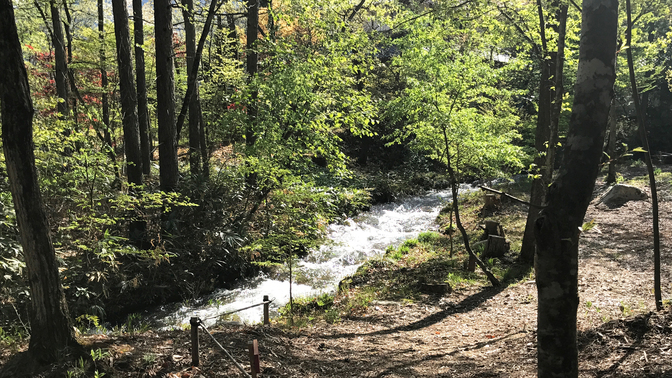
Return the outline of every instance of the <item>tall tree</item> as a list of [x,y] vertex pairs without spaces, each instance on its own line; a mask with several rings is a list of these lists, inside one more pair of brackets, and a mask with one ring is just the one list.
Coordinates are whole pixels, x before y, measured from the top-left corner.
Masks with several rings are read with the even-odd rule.
[[144,175],[149,175],[151,171],[151,139],[149,123],[149,116],[147,102],[147,95],[145,65],[144,50],[144,25],[142,4],[142,0],[133,0],[134,24],[135,59],[137,94],[137,100],[138,120],[140,136],[141,152],[142,167]]
[[[246,57],[246,69],[249,79],[252,80],[256,76],[258,69],[258,55],[255,44],[258,39],[259,5],[259,0],[247,0],[247,34]],[[251,146],[255,144],[256,138],[254,131],[258,111],[256,102],[259,94],[254,90],[250,96],[250,103],[248,107],[249,126],[245,136],[247,145]]]
[[[194,92],[189,100],[189,154],[190,170],[192,174],[196,175],[201,172],[201,160],[199,155],[203,152],[200,145],[200,133],[201,129],[200,124],[201,117],[200,110],[200,100],[197,80],[188,80],[188,91]],[[194,67],[194,63],[196,52],[196,32],[194,24],[194,11],[193,0],[182,0],[182,7],[183,17],[185,25],[187,70],[190,76]],[[211,0],[215,2],[218,0]]]
[[108,155],[112,161],[116,161],[116,157],[111,137],[110,128],[110,115],[108,89],[109,83],[106,66],[105,40],[104,21],[104,0],[97,0],[98,22],[99,39],[100,43],[99,54],[99,59],[101,79],[102,95],[103,135],[103,139],[106,145],[108,151]]
[[52,36],[52,42],[55,53],[55,82],[59,101],[57,107],[58,112],[61,113],[61,117],[64,118],[68,116],[69,110],[68,101],[69,101],[68,78],[68,70],[67,66],[65,44],[58,6],[55,0],[50,0],[50,7],[53,31]]
[[[40,193],[35,164],[32,124],[34,111],[30,96],[30,90],[15,22],[11,0],[0,0],[0,73],[0,95],[2,119],[2,136],[6,165],[20,233],[29,284],[31,289],[31,309],[30,313],[31,335],[28,353],[29,358],[42,364],[55,361],[64,349],[78,346],[74,334],[58,272],[58,265],[50,234],[50,230]],[[28,365],[22,367],[29,371],[35,367]]]
[[633,25],[630,0],[626,0],[626,15],[627,19],[626,44],[628,47],[626,51],[630,81],[635,108],[639,134],[642,146],[645,150],[644,154],[649,178],[652,202],[652,212],[654,247],[654,293],[656,309],[661,311],[663,307],[662,301],[660,269],[660,241],[658,201],[655,177],[647,133],[645,108],[648,101],[648,93],[643,93],[641,101],[638,89],[635,74],[632,50],[632,29]]
[[578,247],[581,226],[590,200],[599,168],[615,78],[615,59],[618,17],[618,0],[584,0],[583,5],[579,60],[575,96],[565,150],[565,157],[558,177],[550,187],[547,206],[543,209],[535,224],[535,233],[537,245],[536,272],[536,281],[538,293],[538,378],[557,377],[569,378],[578,376],[578,359],[576,323],[578,303]]
[[130,42],[130,33],[128,21],[128,12],[125,0],[112,0],[115,35],[116,39],[118,68],[124,138],[125,151],[127,163],[127,174],[129,183],[137,185],[142,185],[142,165],[140,145],[140,137],[137,110],[136,90],[135,86],[133,68],[133,61]]
[[156,0],[154,6],[155,23],[157,90],[157,119],[159,130],[160,188],[164,191],[172,191],[176,189],[179,177],[177,153],[177,137],[175,117],[175,105],[173,59],[173,40],[172,9],[170,0]]

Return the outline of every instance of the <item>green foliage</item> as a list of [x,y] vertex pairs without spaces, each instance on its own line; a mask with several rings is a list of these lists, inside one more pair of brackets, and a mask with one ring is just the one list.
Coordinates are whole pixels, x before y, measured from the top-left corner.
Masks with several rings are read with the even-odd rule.
[[446,163],[452,158],[457,173],[489,177],[497,175],[502,170],[516,170],[522,168],[521,150],[510,143],[519,136],[515,130],[517,120],[510,103],[510,92],[500,86],[502,72],[476,52],[468,49],[479,47],[457,43],[446,24],[434,20],[429,27],[416,28],[409,34],[403,55],[395,60],[395,65],[406,81],[406,87],[401,96],[389,102],[384,109],[388,118],[401,123],[404,127],[395,133],[393,142],[399,143],[410,139],[411,146],[423,152],[433,159]]

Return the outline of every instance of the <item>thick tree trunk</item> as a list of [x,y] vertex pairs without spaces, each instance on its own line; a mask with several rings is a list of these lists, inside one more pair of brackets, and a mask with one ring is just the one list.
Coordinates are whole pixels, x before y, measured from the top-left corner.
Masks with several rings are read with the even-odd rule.
[[550,188],[547,205],[535,223],[537,247],[536,270],[536,281],[538,293],[538,378],[557,377],[569,378],[578,376],[578,361],[576,322],[576,313],[578,305],[578,248],[580,228],[588,205],[591,199],[595,181],[598,173],[610,105],[613,96],[614,68],[618,19],[618,0],[584,0],[579,63],[574,103],[563,163],[558,177]]
[[[652,205],[654,256],[654,294],[656,309],[659,311],[663,309],[661,288],[660,265],[660,244],[659,215],[657,191],[654,171],[648,139],[646,125],[646,109],[648,102],[648,93],[643,93],[641,103],[636,82],[632,52],[631,47],[626,50],[631,87],[636,113],[639,134],[642,146],[645,151],[644,155],[648,173],[651,193]],[[632,25],[630,0],[626,0],[627,27],[626,34],[626,45],[631,46]]]
[[61,27],[60,14],[55,0],[50,0],[50,6],[53,31],[53,38],[52,42],[55,52],[55,82],[57,90],[57,94],[60,99],[57,106],[57,109],[60,114],[62,119],[68,117],[69,110],[68,101],[69,97],[68,84],[68,71],[66,57],[65,44],[62,25]]
[[30,97],[30,92],[20,44],[16,28],[11,0],[0,0],[0,83],[0,99],[2,107],[2,138],[7,170],[18,223],[26,266],[27,276],[31,291],[31,311],[30,315],[31,333],[29,352],[38,362],[45,363],[55,361],[65,348],[77,346],[58,272],[58,267],[51,239],[47,218],[42,203],[35,164],[32,125],[33,109]]
[[143,47],[144,43],[144,26],[142,4],[142,0],[133,0],[134,24],[135,59],[136,75],[137,97],[138,122],[140,135],[141,157],[143,174],[150,175],[151,171],[151,144],[147,98],[146,80],[144,51]]
[[156,51],[157,95],[157,117],[159,132],[160,184],[161,190],[168,192],[176,190],[178,182],[177,135],[176,131],[173,58],[173,49],[172,40],[173,36],[171,4],[169,0],[155,0],[155,15]]
[[[198,80],[188,80],[188,91],[193,92],[192,97],[188,100],[189,114],[189,153],[190,171],[192,175],[198,175],[201,171],[201,159],[199,155],[202,151],[200,144],[200,130],[200,103],[198,84]],[[194,68],[194,61],[196,53],[196,32],[193,17],[193,0],[182,0],[182,11],[185,24],[187,65],[187,70],[190,74]]]

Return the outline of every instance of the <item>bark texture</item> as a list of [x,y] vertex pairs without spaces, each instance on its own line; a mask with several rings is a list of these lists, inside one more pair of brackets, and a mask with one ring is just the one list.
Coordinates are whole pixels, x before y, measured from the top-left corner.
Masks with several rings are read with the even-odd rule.
[[613,91],[618,12],[618,0],[584,0],[583,9],[579,64],[575,89],[575,96],[563,163],[558,178],[550,187],[547,206],[535,223],[535,232],[537,244],[536,279],[538,294],[538,374],[539,378],[556,377],[578,377],[578,362],[576,322],[576,313],[578,305],[578,246],[580,230],[587,207],[591,199],[599,164]]
[[[200,108],[199,104],[200,100],[197,80],[188,80],[188,91],[193,92],[188,104],[189,120],[189,152],[190,172],[194,175],[201,173],[201,162],[200,155],[202,151],[200,144]],[[196,54],[196,34],[193,17],[193,0],[182,0],[182,6],[183,17],[185,24],[187,70],[191,76],[191,73],[194,68],[194,62]]]
[[[38,184],[35,163],[32,130],[32,119],[34,111],[30,97],[30,92],[20,44],[16,30],[12,4],[10,0],[0,0],[0,83],[0,99],[2,106],[2,135],[5,158],[21,239],[31,293],[31,309],[30,313],[31,333],[29,348],[29,354],[40,363],[47,363],[57,360],[64,349],[78,345],[75,339],[58,272],[58,267]],[[26,366],[27,371],[33,367]]]
[[58,112],[61,113],[61,118],[67,118],[69,111],[68,100],[69,96],[68,85],[68,71],[66,57],[65,44],[63,30],[60,20],[60,13],[55,0],[50,0],[50,8],[53,28],[52,43],[54,48],[55,60],[55,82],[58,96],[62,101],[59,100],[57,107]]
[[173,36],[171,4],[169,0],[156,0],[154,6],[155,17],[156,51],[157,93],[157,117],[159,138],[160,184],[161,190],[168,192],[176,189],[179,177],[177,153],[177,136],[175,118],[175,107],[173,59],[173,51],[172,40]]
[[[258,35],[259,7],[259,0],[247,0],[248,17],[247,18],[247,34],[246,57],[246,68],[250,81],[254,78],[258,71],[258,53],[254,50]],[[256,136],[254,131],[257,115],[257,108],[256,103],[258,94],[255,90],[251,95],[251,102],[248,108],[249,125],[246,134],[246,144],[250,146],[254,145],[256,141]]]
[[140,145],[140,137],[138,121],[136,91],[134,79],[133,62],[130,41],[130,34],[128,20],[128,12],[125,0],[112,0],[117,56],[119,80],[124,138],[125,151],[127,163],[127,174],[129,183],[137,185],[142,185],[142,165]]
[[144,175],[149,175],[151,171],[151,143],[149,121],[149,116],[147,102],[146,76],[145,67],[144,50],[142,46],[144,45],[144,26],[142,4],[142,0],[133,0],[134,24],[135,59],[137,98],[138,124],[139,126],[141,151],[142,170]]

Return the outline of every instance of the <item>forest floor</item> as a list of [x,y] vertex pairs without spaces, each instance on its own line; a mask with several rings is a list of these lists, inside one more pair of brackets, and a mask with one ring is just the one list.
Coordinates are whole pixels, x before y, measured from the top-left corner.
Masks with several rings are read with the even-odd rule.
[[[391,300],[374,297],[352,314],[327,322],[321,319],[300,327],[289,327],[278,321],[269,326],[253,325],[220,325],[211,329],[212,335],[249,371],[248,342],[255,338],[259,343],[262,377],[536,377],[536,318],[537,296],[533,274],[528,274],[495,289],[482,280],[454,286],[452,293],[443,295],[420,295],[411,300]],[[586,221],[595,219],[595,226],[581,236],[580,252],[578,329],[580,377],[672,377],[672,313],[669,306],[672,277],[672,199],[670,166],[661,172],[660,209],[663,297],[668,305],[664,311],[656,312],[653,297],[652,220],[651,201],[630,201],[620,207],[608,208],[596,199],[608,188],[603,181],[597,181],[594,200],[588,210]],[[132,335],[90,335],[79,338],[88,348],[105,351],[94,367],[109,376],[146,377],[240,377],[244,376],[208,335],[200,331],[200,368],[191,367],[189,329],[182,331],[153,331]],[[390,275],[411,277],[418,264],[402,267],[373,263],[365,274],[361,286]],[[525,206],[508,203],[498,210],[499,216],[525,218]],[[626,181],[645,188],[643,168],[630,168],[623,174]],[[6,359],[9,351],[1,351],[0,366]],[[512,239],[516,233],[514,229],[506,234]]]

